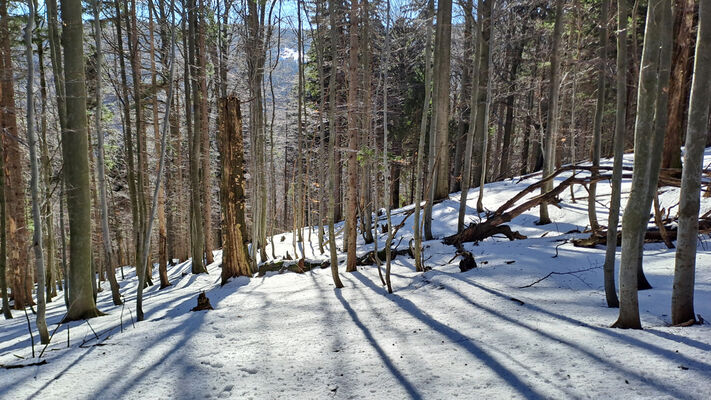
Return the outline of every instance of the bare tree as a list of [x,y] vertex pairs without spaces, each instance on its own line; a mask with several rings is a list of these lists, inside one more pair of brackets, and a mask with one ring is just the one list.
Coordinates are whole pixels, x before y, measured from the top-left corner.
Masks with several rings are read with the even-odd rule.
[[700,192],[704,150],[709,118],[709,98],[711,98],[711,85],[708,84],[711,79],[711,4],[703,1],[699,5],[699,23],[697,37],[694,71],[689,109],[680,199],[679,218],[679,226],[677,236],[676,263],[672,296],[672,324],[679,324],[695,319],[694,306],[694,289],[696,252],[698,228],[698,216],[700,204]]
[[[544,157],[543,176],[545,177],[551,174],[555,167],[555,161],[556,139],[558,132],[559,85],[560,75],[560,46],[562,31],[563,17],[565,0],[556,0],[555,19],[553,37],[553,44],[551,58],[551,68],[548,99],[549,105],[546,119],[546,123],[544,143],[545,148]],[[540,215],[538,224],[547,224],[551,222],[548,212],[548,203],[542,202],[540,208]],[[542,188],[542,194],[553,189],[553,181],[549,180]]]
[[671,24],[671,0],[652,0],[648,7],[647,18],[639,79],[637,113],[635,128],[635,159],[631,193],[623,215],[622,234],[622,250],[620,268],[620,304],[619,317],[612,327],[641,329],[638,302],[638,275],[642,265],[644,239],[653,197],[656,189],[662,153],[664,132],[666,128],[666,117],[667,95],[671,57],[670,39],[667,34]]
[[67,315],[68,320],[86,319],[102,315],[96,307],[93,294],[91,269],[91,207],[88,154],[89,150],[88,146],[84,60],[82,6],[80,0],[61,0],[61,11],[63,26],[64,60],[64,78],[66,93],[66,108],[74,112],[66,114],[66,125],[62,133],[62,142],[64,165],[64,179],[68,190],[66,194],[69,220],[70,240],[70,260],[68,286],[69,303]]
[[624,152],[624,141],[626,130],[627,98],[627,70],[628,46],[627,42],[629,38],[628,21],[630,10],[629,0],[617,0],[617,53],[616,104],[616,111],[614,145],[614,153],[611,200],[608,221],[608,227],[606,243],[606,254],[604,264],[604,283],[607,303],[608,307],[619,307],[619,301],[617,295],[615,281],[615,259],[617,244],[617,226],[619,222],[619,215],[621,196],[622,163]]
[[[606,81],[605,76],[608,41],[608,31],[607,27],[608,19],[608,8],[609,0],[601,0],[601,11],[598,30],[599,30],[599,47],[600,56],[598,72],[597,96],[593,128],[593,142],[591,148],[591,158],[593,166],[599,166],[601,153],[602,131],[603,114],[604,110],[606,93]],[[595,235],[600,229],[597,218],[596,207],[596,193],[597,183],[593,182],[589,185],[588,208],[588,215],[591,229]],[[597,171],[593,169],[592,173],[593,177],[597,175]],[[618,72],[623,75],[622,71]]]

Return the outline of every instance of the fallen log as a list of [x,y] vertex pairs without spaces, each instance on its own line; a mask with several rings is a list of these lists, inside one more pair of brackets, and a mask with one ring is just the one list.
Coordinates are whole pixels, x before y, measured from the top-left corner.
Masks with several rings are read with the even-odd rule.
[[[668,235],[668,240],[675,239],[677,231],[676,227],[666,227],[666,232],[664,233],[657,228],[648,230],[645,234],[645,243],[651,243],[664,242]],[[582,239],[575,239],[571,241],[575,247],[594,248],[598,245],[606,245],[607,230],[606,230]],[[699,220],[699,234],[706,234],[711,233],[711,219],[702,219]],[[618,230],[617,235],[617,246],[621,246],[622,236],[622,232]]]
[[283,260],[275,261],[264,263],[259,266],[257,276],[260,277],[265,276],[267,272],[277,272],[281,274],[288,271],[298,273],[304,273],[313,269],[319,268],[320,269],[328,268],[330,265],[330,261],[309,261],[304,259],[300,259],[296,262],[287,263]]
[[[515,202],[521,199],[526,195],[541,187],[543,182],[550,180],[562,172],[573,168],[563,168],[540,181],[527,187],[501,206],[483,222],[477,224],[473,223],[459,233],[444,238],[444,244],[457,246],[465,242],[477,242],[497,234],[503,234],[510,240],[523,239],[527,237],[515,231],[503,224],[531,209],[543,203],[557,203],[557,196],[570,186],[574,184],[587,184],[604,180],[611,179],[611,175],[601,175],[585,177],[578,177],[574,175],[566,179],[553,189],[547,192],[538,195],[513,208]],[[575,169],[582,169],[580,166]],[[627,175],[622,177],[631,177]]]
[[[374,251],[370,251],[362,256],[357,258],[356,263],[357,266],[365,266],[372,265],[376,264],[375,253]],[[407,255],[411,258],[415,258],[410,247],[403,249],[398,249],[399,242],[394,248],[391,248],[391,260],[395,259],[398,256]],[[385,249],[382,249],[377,252],[378,260],[385,260],[386,256],[386,252]]]

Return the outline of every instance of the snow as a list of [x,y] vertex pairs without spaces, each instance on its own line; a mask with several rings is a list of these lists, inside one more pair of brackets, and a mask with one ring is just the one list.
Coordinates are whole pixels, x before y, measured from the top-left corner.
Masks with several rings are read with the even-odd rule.
[[[475,255],[479,268],[459,273],[458,259],[448,263],[455,251],[438,240],[425,242],[428,273],[415,273],[411,258],[399,257],[393,261],[393,295],[389,295],[381,284],[376,267],[361,267],[353,274],[340,270],[345,289],[334,289],[329,269],[316,269],[303,274],[288,273],[236,279],[220,287],[220,252],[206,275],[191,275],[189,261],[168,269],[173,286],[160,291],[157,285],[146,289],[144,302],[146,321],[133,324],[136,286],[134,270],[125,266],[126,279],[119,280],[126,307],[113,307],[107,283],[99,296],[99,307],[107,316],[69,324],[69,347],[67,325],[61,325],[44,353],[45,365],[5,370],[0,375],[0,398],[126,398],[195,399],[212,398],[275,399],[526,398],[708,398],[711,391],[711,326],[669,327],[674,252],[660,243],[645,245],[644,271],[654,289],[639,293],[643,331],[611,329],[618,310],[605,307],[602,273],[604,249],[577,248],[563,240],[587,235],[567,232],[587,226],[586,199],[573,203],[566,189],[561,208],[549,207],[554,224],[536,226],[537,208],[518,217],[509,225],[530,238],[511,242],[497,237],[464,247]],[[14,320],[0,321],[0,364],[11,365],[34,363],[24,313],[14,310]],[[699,239],[695,298],[696,312],[711,320],[711,238]],[[433,233],[440,238],[455,232],[460,193],[434,207]],[[538,177],[488,184],[485,191],[484,206],[493,210]],[[61,293],[48,307],[48,324],[51,332],[65,313]],[[606,224],[609,184],[600,183],[598,219]],[[293,253],[291,233],[275,236],[276,254]],[[215,310],[190,313],[203,289]],[[316,231],[304,248],[308,259],[327,259],[318,253]],[[678,201],[678,189],[666,188],[659,200],[666,209]],[[406,246],[412,234],[412,216],[394,242]],[[467,200],[469,221],[474,218],[478,190],[471,190]],[[552,276],[528,288],[522,288],[552,272],[579,271],[585,272]],[[393,224],[398,224],[409,207],[394,211]],[[711,199],[704,198],[701,212],[711,209]],[[576,197],[588,196],[584,188],[576,188]],[[359,252],[371,250],[359,238]]]

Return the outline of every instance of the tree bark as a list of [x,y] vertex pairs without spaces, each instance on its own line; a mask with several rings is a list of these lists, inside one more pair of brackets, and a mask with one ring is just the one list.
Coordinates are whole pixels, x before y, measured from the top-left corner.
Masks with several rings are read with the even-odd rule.
[[[638,301],[639,270],[642,266],[643,242],[652,202],[651,192],[655,191],[661,160],[662,144],[666,119],[666,93],[669,77],[668,66],[671,60],[670,46],[664,32],[668,32],[671,16],[671,0],[652,0],[648,7],[647,19],[638,88],[637,116],[635,126],[635,152],[634,171],[631,194],[623,215],[622,234],[622,248],[620,268],[620,306],[619,317],[612,327],[641,329]],[[657,112],[664,109],[664,113]]]
[[[552,52],[551,59],[551,68],[548,98],[549,105],[546,120],[544,144],[545,148],[543,172],[543,176],[547,176],[551,174],[555,167],[556,142],[558,130],[558,100],[560,72],[560,56],[559,51],[562,33],[563,13],[564,0],[556,0],[556,5]],[[542,203],[540,207],[540,215],[538,224],[542,225],[551,223],[548,211],[548,203]],[[551,190],[553,182],[550,182],[542,188],[542,193]]]
[[205,7],[205,0],[199,0],[196,52],[198,63],[198,91],[199,95],[197,105],[199,108],[199,126],[201,145],[201,188],[203,205],[202,206],[202,222],[204,225],[204,249],[206,264],[214,263],[213,250],[212,207],[212,197],[211,193],[212,183],[212,176],[210,162],[210,142],[209,123],[208,100],[206,44],[206,19],[207,11]]
[[693,42],[693,32],[696,0],[675,0],[674,27],[673,33],[674,37],[671,77],[669,91],[668,123],[665,136],[662,163],[662,168],[681,168],[681,147],[686,131],[686,116],[689,105],[690,76],[691,70],[690,65]]
[[1,140],[4,147],[6,190],[7,241],[8,241],[7,272],[14,302],[13,307],[20,310],[26,306],[32,304],[32,295],[26,282],[29,269],[25,257],[28,246],[25,192],[26,184],[23,173],[24,160],[20,148],[16,116],[13,70],[11,52],[11,41],[12,37],[8,24],[9,17],[7,7],[8,0],[0,0],[0,129],[3,133]]
[[66,194],[69,221],[70,239],[70,262],[68,274],[68,287],[69,303],[66,320],[75,320],[91,318],[102,314],[96,307],[93,295],[91,268],[91,209],[86,108],[86,96],[84,62],[82,6],[80,0],[61,0],[61,7],[63,26],[64,62],[64,80],[66,87],[66,108],[74,112],[66,114],[66,126],[62,133],[62,141],[64,165],[64,179],[68,190]]
[[244,155],[242,131],[242,121],[239,98],[234,97],[220,98],[220,122],[219,137],[221,158],[221,204],[223,215],[222,231],[223,241],[222,271],[221,276],[223,286],[232,277],[252,275],[249,263],[246,242],[245,202]]
[[701,1],[699,5],[699,22],[691,97],[689,103],[688,120],[680,201],[675,271],[671,305],[672,324],[679,324],[696,319],[694,311],[694,292],[695,270],[698,224],[698,216],[700,204],[701,171],[703,167],[703,156],[709,119],[709,98],[711,98],[711,85],[708,84],[711,79],[711,4]]
[[[152,0],[150,0],[149,7],[149,39],[152,98],[152,126],[154,137],[155,149],[159,149],[161,139],[159,131],[158,92],[156,65],[155,59],[154,30],[154,19],[158,17],[154,13],[155,8]],[[165,195],[166,191],[164,187],[160,187],[158,193],[158,207],[157,211],[158,219],[158,264],[160,284],[160,289],[170,286],[167,271],[168,256],[167,247],[167,232],[165,206]],[[166,113],[169,122],[171,120],[170,115],[172,109],[166,109]],[[158,164],[155,169],[158,170]]]
[[350,19],[350,42],[348,96],[348,155],[347,159],[348,173],[348,190],[346,214],[347,265],[346,272],[356,272],[357,229],[358,169],[357,155],[359,148],[359,140],[357,115],[359,110],[358,103],[359,80],[357,75],[358,65],[359,20],[358,16],[359,0],[351,0]]
[[28,65],[26,95],[27,93],[27,119],[26,134],[29,147],[31,171],[31,187],[33,228],[33,245],[37,278],[37,306],[36,323],[42,344],[49,344],[49,335],[46,322],[45,281],[45,263],[43,251],[43,239],[41,210],[40,179],[37,138],[34,126],[34,58],[32,43],[35,15],[35,10],[33,0],[27,0],[29,14],[25,31],[25,41],[27,65]]
[[626,134],[627,96],[628,47],[627,42],[629,37],[628,26],[628,20],[630,12],[629,0],[617,0],[617,44],[616,113],[614,143],[614,153],[611,200],[607,226],[608,226],[606,254],[604,264],[604,283],[607,306],[613,308],[619,307],[619,301],[617,296],[615,280],[615,260],[617,244],[617,228],[619,221],[619,216],[621,197],[621,186],[622,166],[624,151],[624,143]]
[[101,4],[99,0],[93,0],[94,27],[94,31],[96,51],[96,95],[95,126],[95,132],[97,139],[97,168],[101,217],[101,226],[107,274],[111,289],[113,304],[120,305],[123,303],[120,296],[119,289],[115,274],[115,268],[112,255],[111,239],[108,221],[108,213],[105,168],[104,141],[103,133],[101,129],[101,118],[103,101],[101,76],[102,60],[103,55],[102,50],[100,11]]
[[435,69],[434,79],[436,82],[433,109],[436,115],[434,119],[435,127],[435,149],[439,162],[434,177],[432,188],[435,200],[446,199],[449,193],[449,100],[450,78],[452,2],[451,0],[440,0],[438,4],[436,36],[436,45],[434,57]]
[[336,19],[335,15],[337,11],[336,2],[329,2],[330,28],[331,50],[331,68],[329,82],[329,133],[328,156],[329,171],[328,202],[328,229],[331,272],[336,288],[343,288],[338,271],[338,264],[335,228],[334,226],[335,218],[337,175],[336,171],[341,167],[336,164],[336,157],[335,144],[339,137],[336,126],[336,80],[338,53]]
[[[608,19],[608,8],[609,0],[601,0],[601,11],[599,23],[599,54],[600,58],[599,62],[598,71],[597,98],[594,118],[593,131],[593,140],[591,148],[591,158],[592,164],[595,168],[600,165],[601,148],[602,138],[602,126],[605,103],[606,91],[605,66],[607,59],[608,33],[607,25]],[[600,228],[597,217],[596,206],[596,193],[597,183],[591,183],[588,196],[588,214],[590,225],[593,235],[597,233]],[[595,169],[592,174],[596,174]],[[624,73],[624,70],[619,73]]]
[[0,148],[0,289],[2,297],[2,308],[5,319],[10,319],[13,317],[9,305],[9,299],[7,289],[6,270],[7,272],[7,240],[6,236],[7,220],[5,194],[5,175],[4,170],[5,148],[4,143]]
[[[414,253],[416,272],[424,271],[422,256],[422,229],[420,221],[423,184],[422,183],[424,179],[423,168],[425,153],[425,144],[426,138],[429,107],[431,96],[431,68],[432,34],[432,20],[434,5],[434,0],[429,0],[425,21],[426,27],[426,40],[424,57],[425,69],[424,85],[425,95],[421,116],[416,165],[415,167],[417,176],[415,186],[415,212],[413,229],[415,244]],[[431,220],[431,208],[429,214],[425,211],[423,218]]]
[[195,0],[189,0],[188,23],[189,68],[191,100],[188,107],[192,107],[193,123],[192,134],[190,138],[190,165],[191,199],[191,232],[192,274],[208,273],[204,263],[204,232],[203,221],[201,221],[202,213],[200,174],[201,136],[200,95],[200,89],[198,83],[198,71],[195,38],[198,21]]

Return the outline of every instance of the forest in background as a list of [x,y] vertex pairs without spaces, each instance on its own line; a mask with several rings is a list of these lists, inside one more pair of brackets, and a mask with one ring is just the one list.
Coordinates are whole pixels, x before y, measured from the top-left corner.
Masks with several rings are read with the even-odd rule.
[[[497,211],[483,209],[484,183],[541,171],[540,193],[526,209],[539,208],[541,225],[551,222],[547,209],[557,203],[556,196],[573,184],[586,184],[591,242],[609,245],[605,284],[608,306],[618,306],[614,272],[615,245],[621,235],[619,327],[640,328],[636,289],[646,288],[640,253],[659,181],[683,187],[677,218],[655,210],[655,221],[664,240],[667,229],[679,231],[674,324],[697,320],[693,310],[693,273],[697,231],[709,228],[708,216],[698,217],[703,148],[711,139],[708,128],[708,35],[709,11],[695,0],[602,0],[413,2],[233,1],[48,1],[44,3],[0,0],[0,12],[3,244],[1,284],[6,317],[37,302],[37,325],[43,341],[50,340],[42,321],[43,305],[63,288],[69,321],[101,315],[94,302],[102,280],[109,280],[115,305],[122,302],[115,276],[127,265],[136,266],[139,276],[137,314],[143,320],[141,292],[157,267],[162,288],[170,285],[166,265],[192,258],[192,273],[203,273],[213,260],[213,250],[223,248],[222,280],[255,273],[260,265],[281,257],[267,239],[282,231],[294,231],[291,258],[304,258],[299,243],[316,242],[321,253],[329,252],[335,286],[340,286],[337,252],[347,252],[346,271],[356,270],[358,237],[376,244],[372,263],[387,265],[383,281],[388,287],[392,239],[398,227],[390,224],[390,210],[409,203],[424,204],[424,214],[414,213],[415,236],[409,250],[418,271],[426,270],[421,243],[431,239],[432,206],[454,192],[480,187],[478,211],[486,219],[474,223],[461,202],[457,235],[445,239],[466,259],[461,243],[502,233],[516,237],[504,224],[518,212],[513,199]],[[618,236],[620,183],[623,152],[635,150],[633,192]],[[609,221],[599,221],[595,211],[597,182],[611,180],[614,187]],[[592,172],[554,188],[552,177],[566,168]],[[343,250],[330,243],[339,220],[345,220]],[[377,244],[377,215],[386,214],[387,241]],[[600,157],[615,157],[615,168],[600,168]],[[305,237],[302,227],[318,226]],[[687,163],[682,171],[682,143]]]

